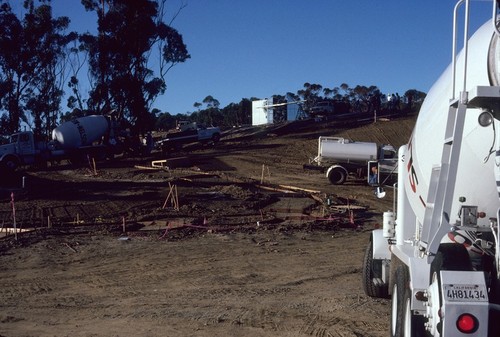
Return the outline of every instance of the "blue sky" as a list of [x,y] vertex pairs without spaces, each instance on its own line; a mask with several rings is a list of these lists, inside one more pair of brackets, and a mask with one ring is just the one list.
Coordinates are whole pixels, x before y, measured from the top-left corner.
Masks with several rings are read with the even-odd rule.
[[[155,102],[154,107],[172,114],[196,111],[193,105],[211,94],[223,107],[249,97],[266,98],[276,94],[284,94],[302,89],[305,82],[320,84],[324,87],[333,88],[345,83],[352,87],[359,85],[376,85],[385,93],[404,93],[408,88],[427,92],[451,60],[452,30],[452,14],[456,0],[187,0],[168,0],[167,21],[182,3],[187,4],[172,24],[182,35],[192,58],[173,68],[167,75],[167,92]],[[79,0],[53,0],[54,14],[58,16],[69,16],[72,21],[70,29],[81,32],[96,30],[95,14],[84,12]],[[471,18],[476,28],[491,15],[491,1],[471,1]]]

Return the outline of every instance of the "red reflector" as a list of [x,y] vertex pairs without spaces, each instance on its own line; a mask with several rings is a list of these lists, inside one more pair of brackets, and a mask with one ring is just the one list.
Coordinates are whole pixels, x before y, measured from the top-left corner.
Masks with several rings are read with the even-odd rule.
[[472,315],[468,314],[463,314],[458,318],[457,323],[457,327],[460,332],[465,333],[471,333],[476,331],[478,327],[478,322],[476,318]]

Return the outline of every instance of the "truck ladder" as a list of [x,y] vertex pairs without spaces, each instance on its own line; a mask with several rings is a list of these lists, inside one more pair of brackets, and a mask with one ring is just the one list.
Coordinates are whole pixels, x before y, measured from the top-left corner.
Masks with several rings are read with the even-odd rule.
[[[468,108],[476,108],[488,110],[499,116],[500,98],[500,87],[486,86],[479,86],[472,88],[470,92],[466,92],[467,75],[468,34],[469,22],[469,10],[470,0],[459,0],[454,9],[453,28],[452,80],[452,97],[450,101],[442,153],[441,164],[433,167],[430,180],[421,233],[417,243],[420,255],[425,255],[430,260],[436,254],[442,239],[450,230],[450,212],[453,201],[455,185],[457,177],[457,170],[462,142],[466,112]],[[463,88],[458,99],[455,98],[456,68],[457,51],[456,47],[457,25],[457,14],[459,7],[465,3],[464,53],[463,76]],[[493,0],[493,16],[492,20],[497,38],[500,37],[500,32],[496,26],[497,18],[497,3]]]
[[453,194],[456,180],[457,170],[467,107],[465,102],[456,101],[451,104],[449,108],[441,161],[441,164],[433,167],[430,180],[425,212],[422,227],[421,240],[419,243],[419,250],[429,256],[433,256],[437,251],[442,238],[450,231],[449,220],[449,214],[451,207]]
[[[429,188],[422,226],[422,231],[418,242],[420,254],[425,253],[428,258],[432,256],[436,253],[442,238],[449,230],[449,215],[456,178],[456,174],[461,145],[467,107],[466,77],[467,73],[468,39],[469,17],[469,12],[470,0],[459,0],[454,8],[453,25],[452,70],[452,96],[448,112],[441,162],[441,164],[433,167],[429,184]],[[463,90],[460,95],[460,99],[455,99],[457,47],[457,24],[458,10],[465,3],[464,42],[464,65]]]
[[[453,201],[455,183],[457,179],[457,170],[462,142],[466,112],[468,108],[481,109],[489,111],[497,111],[493,114],[498,115],[500,104],[500,87],[494,86],[477,86],[468,93],[462,93],[462,100],[451,103],[449,110],[442,155],[441,164],[437,166],[433,167],[431,177],[422,227],[421,240],[419,243],[419,250],[429,257],[434,255],[437,251],[442,238],[450,231],[449,215]],[[467,101],[467,96],[471,97]]]

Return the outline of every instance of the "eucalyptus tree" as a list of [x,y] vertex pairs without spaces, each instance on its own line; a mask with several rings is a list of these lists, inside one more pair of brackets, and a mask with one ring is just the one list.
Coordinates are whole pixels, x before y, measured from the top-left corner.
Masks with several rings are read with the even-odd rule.
[[0,109],[7,114],[5,130],[11,132],[18,130],[22,120],[32,128],[37,136],[47,135],[54,126],[56,122],[63,93],[64,76],[65,46],[77,37],[75,33],[64,34],[69,24],[69,18],[65,17],[53,18],[50,1],[41,1],[37,7],[34,0],[27,0],[22,3],[26,12],[21,21],[12,11],[8,1],[0,1],[0,24],[2,28],[0,32]]
[[406,105],[405,112],[408,113],[416,111],[418,111],[423,101],[426,96],[426,93],[419,91],[415,89],[410,89],[405,92],[404,96],[406,101]]
[[223,119],[221,124],[217,125],[219,126],[226,127],[230,127],[235,126],[240,124],[241,107],[240,104],[234,103],[230,103],[222,109],[221,110],[221,115]]
[[345,82],[340,85],[339,89],[343,91],[342,99],[346,100],[344,101],[349,101],[349,98],[351,90],[352,90],[347,83],[346,84]]
[[338,87],[330,88],[325,87],[323,90],[323,93],[326,98],[330,98],[336,100],[342,99],[341,98],[341,96],[339,94],[339,89]]
[[202,102],[205,104],[206,104],[207,108],[214,108],[218,109],[220,105],[220,102],[211,95],[209,95],[205,97]]
[[[147,0],[108,0],[104,3],[100,0],[82,0],[85,9],[96,12],[98,17],[98,32],[95,36],[88,33],[81,36],[81,41],[88,54],[92,88],[89,94],[88,104],[89,108],[97,113],[106,113],[115,110],[117,118],[127,118],[134,125],[136,133],[143,133],[147,127],[149,116],[148,111],[156,98],[165,92],[167,86],[165,76],[171,67],[187,60],[190,56],[181,34],[169,24],[164,22],[166,0],[159,1]],[[150,67],[153,62],[149,59],[159,47],[158,71],[154,72]]]
[[307,82],[303,84],[303,89],[297,90],[297,94],[301,99],[305,101],[304,106],[306,110],[314,106],[315,104],[323,99],[324,98],[320,95],[323,89],[322,85],[318,84],[312,84],[308,82]]
[[202,103],[206,105],[206,109],[202,110],[198,112],[198,118],[201,123],[208,125],[220,125],[223,119],[221,112],[219,108],[220,106],[220,102],[210,94],[203,99]]
[[287,121],[287,106],[285,105],[280,105],[282,104],[286,104],[287,100],[286,95],[279,95],[275,94],[274,96],[273,94],[272,104],[278,105],[274,107],[273,108],[273,119],[275,123]]

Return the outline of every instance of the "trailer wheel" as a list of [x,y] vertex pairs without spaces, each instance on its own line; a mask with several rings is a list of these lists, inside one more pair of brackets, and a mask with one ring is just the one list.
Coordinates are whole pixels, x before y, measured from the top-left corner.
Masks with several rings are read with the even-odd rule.
[[347,178],[347,171],[342,167],[338,166],[336,167],[330,168],[327,174],[328,174],[328,178],[332,185],[340,185],[344,184]]
[[363,261],[362,279],[363,287],[364,291],[367,296],[381,298],[386,298],[388,295],[388,284],[378,285],[373,282],[373,279],[380,275],[376,274],[381,273],[382,263],[381,261],[373,261],[373,242],[371,239],[366,249]]

